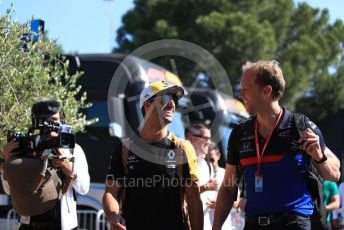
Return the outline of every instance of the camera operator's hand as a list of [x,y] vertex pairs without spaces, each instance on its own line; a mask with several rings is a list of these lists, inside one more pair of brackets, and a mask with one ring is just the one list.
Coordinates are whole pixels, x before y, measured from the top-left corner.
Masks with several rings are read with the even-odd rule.
[[5,161],[9,158],[10,154],[14,149],[19,148],[19,143],[14,140],[11,141],[4,146],[3,151],[3,157]]
[[[52,162],[54,166],[62,169],[62,170],[66,176],[73,176],[72,166],[72,162],[69,161],[69,159],[56,159],[52,161]],[[55,150],[58,156],[63,156],[65,155],[63,151],[63,149],[57,148]]]

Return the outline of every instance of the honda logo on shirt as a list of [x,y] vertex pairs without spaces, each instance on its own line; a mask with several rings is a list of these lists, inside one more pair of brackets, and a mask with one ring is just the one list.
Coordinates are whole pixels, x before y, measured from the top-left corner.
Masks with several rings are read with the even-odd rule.
[[250,142],[244,142],[243,144],[243,148],[242,146],[243,150],[248,150],[250,148],[251,144]]

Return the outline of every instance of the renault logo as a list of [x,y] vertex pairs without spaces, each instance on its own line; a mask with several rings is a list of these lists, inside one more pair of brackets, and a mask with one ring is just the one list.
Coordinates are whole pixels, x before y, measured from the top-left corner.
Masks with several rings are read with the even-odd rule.
[[167,155],[170,159],[174,159],[175,157],[175,152],[172,150],[170,150]]

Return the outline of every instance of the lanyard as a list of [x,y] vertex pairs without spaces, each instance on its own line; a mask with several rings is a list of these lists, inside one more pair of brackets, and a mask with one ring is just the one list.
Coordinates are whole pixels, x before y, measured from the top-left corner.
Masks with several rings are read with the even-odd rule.
[[278,116],[278,118],[274,126],[274,127],[267,137],[264,143],[264,145],[262,150],[260,153],[260,149],[258,137],[258,120],[256,117],[254,130],[255,132],[255,140],[256,148],[257,160],[258,164],[257,173],[260,173],[260,164],[263,157],[263,155],[267,146],[270,141],[272,135],[278,124],[282,114],[282,108]]

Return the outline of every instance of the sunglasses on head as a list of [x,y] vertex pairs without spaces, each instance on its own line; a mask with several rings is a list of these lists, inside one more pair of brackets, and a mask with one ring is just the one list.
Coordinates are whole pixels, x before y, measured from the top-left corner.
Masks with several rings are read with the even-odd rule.
[[[166,104],[170,103],[171,100],[173,100],[176,107],[178,106],[178,99],[175,95],[167,94],[163,94],[165,95],[160,95],[161,97],[161,103],[162,101],[163,105],[168,105]],[[154,96],[147,101],[151,103],[152,103],[157,96]]]

